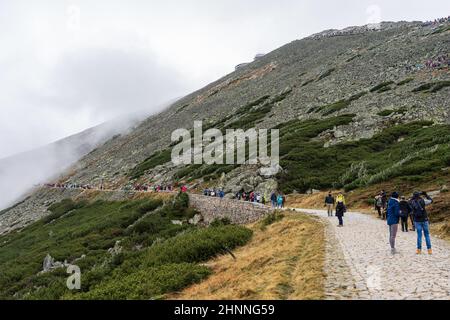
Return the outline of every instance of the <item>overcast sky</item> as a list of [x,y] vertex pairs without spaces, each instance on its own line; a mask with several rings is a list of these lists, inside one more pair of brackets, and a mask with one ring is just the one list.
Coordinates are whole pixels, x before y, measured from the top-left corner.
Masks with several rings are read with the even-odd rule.
[[40,1],[0,0],[0,158],[48,143],[120,115],[143,109],[156,110],[158,105],[194,90],[232,71],[236,64],[251,60],[256,53],[266,53],[286,43],[326,29],[365,24],[369,22],[407,20],[426,20],[450,14],[450,1],[425,1],[421,0],[393,1],[377,1],[355,0],[350,1],[228,0],[165,0],[161,1],[67,0]]

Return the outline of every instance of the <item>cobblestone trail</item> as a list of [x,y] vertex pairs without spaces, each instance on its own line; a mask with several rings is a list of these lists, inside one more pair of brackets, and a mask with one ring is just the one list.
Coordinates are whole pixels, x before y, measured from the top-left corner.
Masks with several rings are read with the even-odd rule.
[[431,299],[444,300],[450,300],[450,245],[443,240],[432,237],[433,255],[424,254],[416,256],[416,232],[403,233],[400,228],[397,238],[396,246],[399,253],[395,255],[391,255],[388,237],[388,228],[385,222],[368,215],[350,212],[344,217],[345,228],[338,228],[337,217],[327,217],[326,211],[319,210],[295,209],[296,211],[315,215],[327,221],[327,238],[325,271],[327,275],[326,288],[326,295],[328,299],[418,299],[427,300]]

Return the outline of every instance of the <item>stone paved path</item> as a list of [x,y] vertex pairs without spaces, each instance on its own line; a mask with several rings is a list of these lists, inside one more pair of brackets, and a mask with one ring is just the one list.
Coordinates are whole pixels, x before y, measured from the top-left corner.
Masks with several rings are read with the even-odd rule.
[[424,299],[450,300],[450,244],[445,241],[432,237],[434,254],[430,257],[428,254],[416,255],[416,232],[403,233],[400,229],[397,239],[398,254],[391,256],[388,238],[388,228],[385,222],[365,214],[348,212],[344,218],[345,228],[337,228],[338,221],[336,217],[329,218],[324,210],[294,209],[297,211],[316,215],[328,222],[327,232],[326,261],[325,271],[327,275],[326,288],[327,299]]

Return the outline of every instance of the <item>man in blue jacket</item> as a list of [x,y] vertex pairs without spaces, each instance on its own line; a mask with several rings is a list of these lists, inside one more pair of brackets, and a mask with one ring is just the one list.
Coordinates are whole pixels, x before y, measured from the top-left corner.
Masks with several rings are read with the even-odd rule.
[[388,203],[387,208],[387,223],[389,227],[389,231],[390,237],[389,239],[391,248],[391,253],[394,254],[396,253],[395,244],[396,237],[397,235],[400,218],[400,211],[399,194],[396,192],[394,192],[391,197]]

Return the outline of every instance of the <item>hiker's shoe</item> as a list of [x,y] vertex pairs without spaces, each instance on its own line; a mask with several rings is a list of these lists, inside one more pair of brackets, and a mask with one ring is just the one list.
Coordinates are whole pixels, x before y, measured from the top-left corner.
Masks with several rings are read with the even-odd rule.
[[421,255],[422,254],[422,250],[421,249],[417,249],[416,253],[417,255]]
[[397,253],[396,249],[394,248],[391,249],[391,254],[394,255]]
[[430,255],[434,254],[433,253],[432,249],[428,249],[428,254]]

